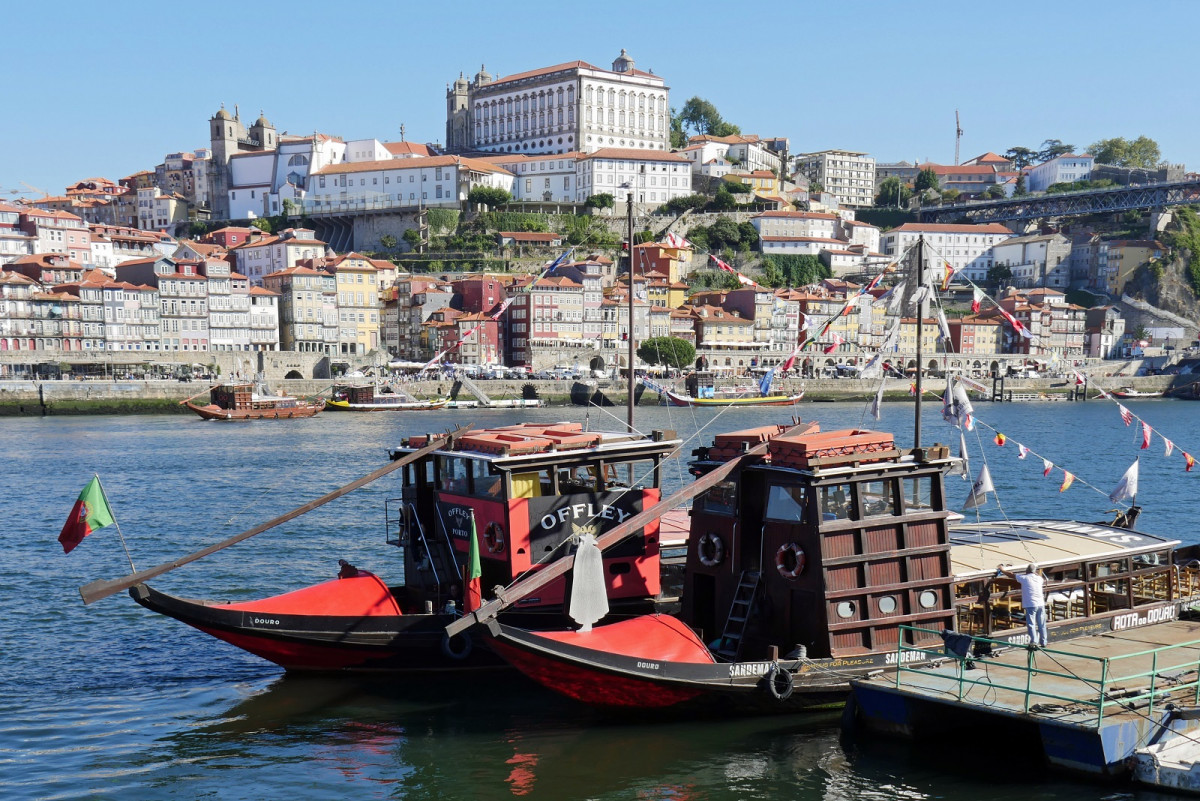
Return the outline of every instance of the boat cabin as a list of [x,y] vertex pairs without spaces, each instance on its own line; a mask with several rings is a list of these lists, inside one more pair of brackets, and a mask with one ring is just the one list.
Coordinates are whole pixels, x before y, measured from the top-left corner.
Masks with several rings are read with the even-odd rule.
[[221,385],[213,388],[209,391],[211,403],[224,410],[237,411],[260,409],[275,409],[292,407],[298,405],[295,397],[260,395],[255,393],[253,384],[249,383]]
[[768,453],[759,463],[743,468],[699,497],[692,511],[691,543],[685,577],[683,619],[709,642],[718,656],[734,661],[752,661],[793,654],[816,658],[845,658],[896,651],[901,624],[940,629],[953,624],[954,602],[942,475],[952,462],[944,446],[905,452],[896,449],[891,434],[859,430],[823,432],[814,423],[807,432],[779,437],[782,427],[771,426],[719,435],[712,448],[700,449],[693,470],[699,475],[769,439]]
[[[441,608],[448,599],[460,600],[471,536],[478,539],[484,596],[496,585],[507,586],[518,577],[574,552],[579,536],[589,532],[597,536],[661,499],[661,462],[681,444],[672,432],[654,432],[648,437],[618,433],[584,431],[578,423],[529,424],[473,430],[459,438],[452,449],[441,450],[404,468],[402,497],[388,501],[388,541],[403,548],[407,603]],[[634,611],[660,593],[658,521],[603,553],[609,604]],[[548,609],[561,607],[569,594],[569,576],[545,586],[537,595],[520,600],[518,608]],[[412,437],[392,453],[394,459],[424,446],[429,437]]]
[[709,371],[695,371],[685,376],[684,383],[687,394],[694,398],[701,399],[715,399],[716,389],[715,378],[713,373]]

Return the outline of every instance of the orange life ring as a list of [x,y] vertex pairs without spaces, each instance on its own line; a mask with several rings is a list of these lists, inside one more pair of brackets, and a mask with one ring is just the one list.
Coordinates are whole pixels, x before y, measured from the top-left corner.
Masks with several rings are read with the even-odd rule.
[[721,537],[714,532],[708,532],[699,539],[697,545],[697,555],[701,565],[710,568],[721,564],[725,556],[725,545]]
[[489,552],[494,554],[502,552],[505,546],[505,541],[503,529],[498,522],[492,522],[486,527],[484,535],[484,542]]
[[[776,553],[775,562],[777,570],[782,577],[793,580],[803,572],[806,562],[806,556],[804,552],[795,542],[780,546]],[[791,567],[787,566],[789,562],[793,563]]]

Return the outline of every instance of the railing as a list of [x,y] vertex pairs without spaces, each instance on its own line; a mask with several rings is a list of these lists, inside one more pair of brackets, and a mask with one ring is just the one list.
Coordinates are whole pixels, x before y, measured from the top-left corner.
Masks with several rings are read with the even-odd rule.
[[[966,668],[969,657],[952,654],[940,644],[934,648],[905,644],[906,635],[941,637],[942,631],[901,624],[895,687],[902,688],[904,674],[928,674],[932,667],[915,662],[941,662],[950,657],[957,661],[957,701],[963,701],[971,688],[979,686],[989,691],[1005,690],[1022,693],[1022,712],[1036,711],[1033,699],[1046,699],[1068,704],[1072,707],[1095,709],[1095,727],[1102,725],[1106,713],[1115,708],[1126,709],[1141,703],[1149,705],[1144,714],[1153,719],[1156,704],[1181,691],[1190,691],[1192,705],[1200,705],[1200,653],[1187,653],[1200,647],[1200,639],[1157,648],[1109,657],[1099,657],[1044,647],[1027,651],[1024,664],[1011,664],[989,659],[988,668],[981,679],[968,678]],[[1083,696],[1060,695],[1034,688],[1033,676],[1046,676],[1078,683],[1096,692]],[[1117,673],[1117,668],[1130,660],[1148,657],[1152,660],[1149,671]],[[1063,659],[1079,660],[1093,667],[1097,675],[1091,677],[1062,666]],[[1008,641],[970,636],[972,651],[977,644],[1000,648],[1015,647]],[[1037,654],[1049,656],[1059,669],[1049,670],[1033,664]],[[1014,684],[1005,684],[1001,677],[1006,671],[1020,675]],[[1172,653],[1183,654],[1185,659],[1171,661],[1165,656]],[[921,654],[916,658],[905,654]]]

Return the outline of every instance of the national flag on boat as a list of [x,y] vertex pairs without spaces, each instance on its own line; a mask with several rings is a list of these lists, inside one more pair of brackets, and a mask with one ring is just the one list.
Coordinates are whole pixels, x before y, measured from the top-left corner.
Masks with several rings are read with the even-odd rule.
[[840,345],[844,343],[844,339],[835,332],[832,336],[830,344],[823,349],[824,354],[830,354]]
[[1032,335],[1024,325],[1005,309],[998,307],[998,311],[1016,332],[1026,339],[1033,339]]
[[1195,464],[1195,459],[1191,455],[1186,452],[1181,452],[1185,460],[1185,472],[1190,472]]
[[1053,469],[1054,465],[1049,460],[1043,459],[1043,476],[1048,477]]
[[1111,502],[1116,503],[1123,500],[1128,500],[1136,504],[1136,496],[1138,489],[1139,459],[1135,459],[1131,466],[1126,470],[1115,489],[1108,496]]
[[881,419],[881,410],[886,382],[881,381],[876,394],[870,406],[869,410],[873,418],[877,421]]
[[669,231],[664,238],[664,243],[667,247],[677,249],[694,249],[693,245],[685,238]]
[[994,440],[997,446],[1003,446],[1006,444],[1007,438],[1003,433],[997,432],[994,438]]
[[1076,381],[1076,385],[1081,386],[1086,384],[1086,380],[1082,374],[1075,370],[1074,375]]
[[970,491],[970,493],[962,508],[964,511],[972,508],[976,508],[986,503],[988,493],[994,493],[995,491],[993,482],[986,463],[982,468]]
[[1030,452],[1029,448],[1020,443],[1017,443],[1018,455],[1018,459],[1025,459]]
[[470,513],[470,534],[466,575],[467,583],[464,599],[464,610],[469,613],[479,609],[482,604],[481,577],[481,565],[479,545],[474,512]]
[[738,272],[734,268],[724,261],[714,255],[710,254],[709,257],[715,264],[720,269],[727,272],[734,273]]
[[1164,437],[1163,439],[1165,451],[1164,454],[1165,457],[1171,457],[1174,447],[1174,445],[1172,441]]
[[776,368],[775,367],[771,367],[761,380],[759,387],[761,395],[765,397],[769,395]]
[[554,260],[546,269],[543,274],[543,277],[552,273],[567,259],[569,255],[573,252],[574,248],[570,248]]
[[969,456],[964,433],[960,428],[960,439],[958,457],[960,461],[959,468],[951,468],[951,474],[957,473],[965,480],[969,478],[970,474]]
[[1126,426],[1130,426],[1133,420],[1133,415],[1127,408],[1120,404],[1117,405],[1122,419]]
[[98,477],[94,475],[79,495],[60,533],[58,539],[65,553],[69,553],[82,542],[84,538],[95,531],[113,524],[115,520]]
[[941,291],[947,291],[952,279],[956,272],[956,271],[948,261],[944,261],[944,275],[941,287]]
[[973,295],[971,305],[972,312],[977,314],[980,310],[982,301],[985,296],[982,290],[978,287],[973,287]]
[[1152,433],[1152,428],[1148,423],[1142,422],[1141,426],[1142,428],[1142,443],[1139,449],[1149,449]]
[[1064,478],[1059,490],[1060,493],[1067,491],[1073,483],[1075,479],[1075,475],[1068,471],[1064,471]]

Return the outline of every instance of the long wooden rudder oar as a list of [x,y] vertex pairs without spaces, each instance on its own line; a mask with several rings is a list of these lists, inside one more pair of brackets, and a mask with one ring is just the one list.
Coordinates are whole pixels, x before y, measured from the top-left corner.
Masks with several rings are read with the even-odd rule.
[[198,397],[206,392],[212,392],[210,391],[222,385],[218,383],[213,385],[206,389],[194,395],[179,402],[179,405],[184,405]]
[[446,445],[467,430],[470,426],[462,426],[447,434],[431,438],[426,446],[388,464],[354,481],[282,515],[222,541],[176,560],[130,574],[119,579],[95,581],[80,587],[80,593],[85,605],[109,596],[240,542],[302,515],[421,458]]
[[[769,440],[754,447],[741,456],[722,465],[649,508],[635,515],[597,538],[596,545],[602,550],[614,545],[648,523],[706,490],[728,476],[732,471],[766,454]],[[539,589],[551,581],[563,575],[573,567],[574,555],[567,555],[507,588],[497,590],[495,599],[449,624],[446,628],[447,635],[452,637],[478,623],[485,623],[522,598]],[[779,435],[784,436],[806,428],[809,424],[797,424]]]

